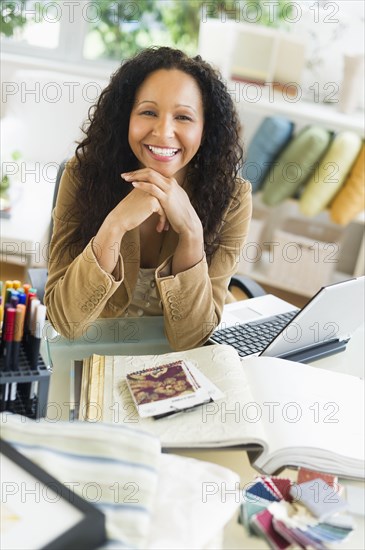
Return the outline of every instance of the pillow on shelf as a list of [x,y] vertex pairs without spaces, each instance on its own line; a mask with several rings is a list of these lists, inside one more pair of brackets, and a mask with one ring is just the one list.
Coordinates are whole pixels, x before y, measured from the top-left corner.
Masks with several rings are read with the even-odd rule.
[[321,212],[330,202],[341,187],[347,176],[360,150],[362,142],[361,137],[353,131],[344,131],[336,135],[329,149],[320,163],[318,169],[311,177],[299,201],[299,208],[304,215],[310,216],[314,216]]
[[273,206],[294,195],[301,185],[308,179],[314,168],[327,149],[331,140],[332,134],[324,128],[317,126],[310,126],[305,128],[296,136],[293,139],[277,159],[267,175],[264,183],[262,200],[266,204]]
[[333,222],[341,225],[345,225],[352,221],[357,215],[364,210],[365,206],[365,145],[363,144],[360,152],[343,187],[335,197],[330,209],[330,216]]
[[294,125],[291,121],[283,117],[276,116],[265,118],[257,130],[248,147],[246,160],[242,170],[242,177],[250,181],[252,185],[253,192],[258,191],[273,161],[289,141],[293,133]]

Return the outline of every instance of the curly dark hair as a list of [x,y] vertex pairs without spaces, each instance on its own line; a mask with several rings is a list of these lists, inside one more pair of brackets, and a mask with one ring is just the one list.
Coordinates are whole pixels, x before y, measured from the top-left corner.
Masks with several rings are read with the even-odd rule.
[[194,78],[201,90],[204,112],[204,137],[198,152],[189,164],[187,176],[191,193],[190,199],[202,223],[207,257],[211,255],[218,244],[217,228],[232,197],[243,155],[240,139],[240,123],[230,95],[218,72],[199,56],[189,57],[182,51],[166,47],[151,47],[125,61],[111,77],[109,85],[103,90],[95,106],[90,108],[88,118],[83,127],[85,138],[78,143],[76,150],[77,174],[81,183],[80,194],[76,207],[80,224],[74,235],[74,244],[82,249],[98,230],[107,215],[130,191],[131,185],[122,185],[120,174],[138,168],[138,162],[129,145],[128,138],[129,119],[137,90],[149,74],[160,69],[177,69],[186,73]]

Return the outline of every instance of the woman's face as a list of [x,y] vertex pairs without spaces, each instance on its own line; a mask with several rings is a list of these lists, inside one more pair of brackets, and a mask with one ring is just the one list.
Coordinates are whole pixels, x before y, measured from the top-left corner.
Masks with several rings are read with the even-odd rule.
[[173,69],[169,70],[161,69],[152,73],[146,78],[137,91],[130,118],[129,129],[129,145],[142,166],[152,168],[166,177],[175,177],[181,185],[186,173],[186,167],[198,150],[202,140],[204,121],[202,98],[200,90],[194,78],[179,70]]

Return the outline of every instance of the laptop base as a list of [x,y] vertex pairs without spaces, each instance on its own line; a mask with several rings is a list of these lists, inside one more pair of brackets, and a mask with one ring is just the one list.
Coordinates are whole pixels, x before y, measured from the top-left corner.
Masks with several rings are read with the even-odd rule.
[[334,340],[323,343],[300,350],[280,355],[279,357],[283,359],[304,363],[309,363],[340,352],[345,350],[347,345],[350,339],[344,340]]

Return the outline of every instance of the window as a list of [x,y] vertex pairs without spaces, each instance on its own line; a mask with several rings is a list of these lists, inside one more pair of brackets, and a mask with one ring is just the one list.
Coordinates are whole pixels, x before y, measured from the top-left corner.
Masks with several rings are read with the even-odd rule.
[[88,18],[88,23],[85,38],[83,54],[86,59],[121,59],[129,57],[138,51],[151,45],[163,45],[179,47],[189,54],[196,54],[200,19],[200,6],[202,2],[191,0],[178,1],[174,0],[144,0],[136,2],[116,2],[112,0],[108,0],[100,3],[97,10],[94,9],[94,19]]
[[166,45],[178,47],[190,54],[196,54],[198,39],[201,6],[203,2],[195,0],[140,0],[136,1],[118,0],[57,0],[51,1],[16,0],[1,2],[2,33],[2,43],[3,51],[54,59],[78,63],[87,61],[100,62],[120,60],[127,58],[147,46],[154,45]]

